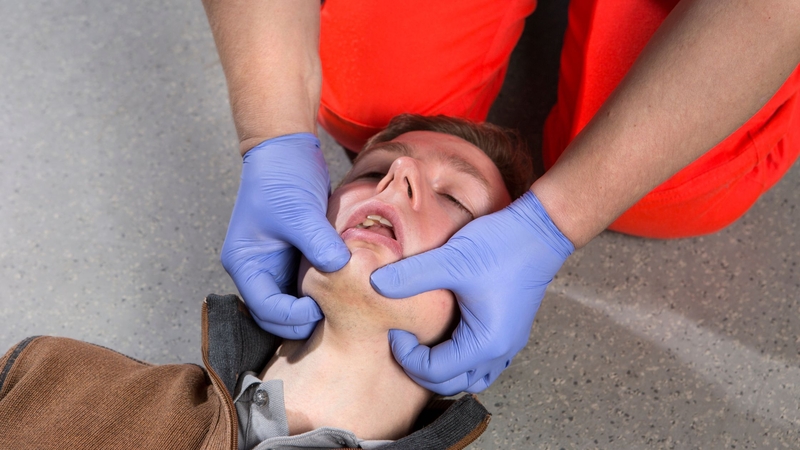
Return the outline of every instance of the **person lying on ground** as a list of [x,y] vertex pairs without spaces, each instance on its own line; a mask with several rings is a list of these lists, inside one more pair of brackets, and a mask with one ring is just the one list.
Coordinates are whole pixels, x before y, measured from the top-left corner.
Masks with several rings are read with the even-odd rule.
[[[209,377],[196,365],[150,366],[102,348],[65,339],[43,338],[23,341],[0,361],[0,444],[1,448],[227,448],[252,449],[350,446],[372,448],[402,444],[401,448],[461,448],[477,437],[489,418],[482,407],[462,402],[462,409],[449,415],[450,426],[433,423],[417,431],[420,415],[435,395],[408,376],[393,357],[387,336],[391,329],[405,329],[423,343],[432,347],[459,332],[459,318],[472,313],[459,308],[452,291],[429,291],[398,302],[381,296],[371,287],[369,275],[379,267],[440,246],[474,219],[503,209],[518,197],[525,202],[533,175],[530,159],[522,141],[509,131],[486,124],[478,125],[459,119],[402,115],[367,143],[348,174],[329,199],[327,218],[353,254],[342,270],[325,274],[302,258],[298,277],[279,280],[288,285],[296,282],[297,293],[315,298],[324,314],[308,339],[283,341],[251,324],[225,328],[217,296],[208,297],[204,319],[204,355]],[[242,340],[222,350],[213,340]],[[245,154],[245,170],[250,159],[262,156],[256,151]],[[269,338],[241,338],[256,330]],[[301,133],[285,139],[309,139]],[[247,363],[230,362],[254,359]]]

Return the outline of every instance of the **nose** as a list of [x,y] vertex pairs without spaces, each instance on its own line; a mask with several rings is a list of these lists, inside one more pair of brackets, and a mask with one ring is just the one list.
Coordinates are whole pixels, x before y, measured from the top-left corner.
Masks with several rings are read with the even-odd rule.
[[396,159],[392,164],[386,175],[381,181],[376,188],[379,193],[387,192],[391,194],[397,195],[409,202],[412,209],[417,210],[421,208],[424,193],[420,166],[418,161],[410,157],[404,156]]

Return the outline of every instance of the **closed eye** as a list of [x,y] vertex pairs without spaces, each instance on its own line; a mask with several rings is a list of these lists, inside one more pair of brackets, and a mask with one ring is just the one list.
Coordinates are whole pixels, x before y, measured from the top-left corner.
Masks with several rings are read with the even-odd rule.
[[367,172],[358,176],[354,178],[357,179],[375,179],[379,180],[383,179],[386,175],[386,173],[382,172],[372,171],[374,172]]
[[439,194],[443,196],[455,205],[464,212],[470,216],[470,220],[474,220],[475,218],[472,212],[466,208],[463,204],[454,197],[448,194]]

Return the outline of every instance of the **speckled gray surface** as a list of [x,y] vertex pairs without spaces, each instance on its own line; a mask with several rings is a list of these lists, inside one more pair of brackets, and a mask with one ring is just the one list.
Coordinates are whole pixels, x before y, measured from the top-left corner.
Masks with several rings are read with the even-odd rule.
[[[96,0],[41,1],[3,2],[0,25],[0,260],[0,348],[33,334],[54,334],[92,341],[156,363],[199,362],[200,302],[208,292],[235,292],[217,258],[236,192],[240,164],[221,71],[200,2],[146,1],[110,4]],[[496,383],[480,397],[495,414],[489,429],[473,448],[800,448],[800,231],[800,168],[796,167],[740,221],[716,235],[676,241],[649,241],[606,232],[570,258],[552,285],[540,311],[529,344]],[[558,52],[566,18],[564,2],[543,2],[530,21],[491,119],[521,128],[535,149],[539,145],[541,122],[553,101]],[[322,136],[334,181],[347,170],[348,163],[331,139]]]

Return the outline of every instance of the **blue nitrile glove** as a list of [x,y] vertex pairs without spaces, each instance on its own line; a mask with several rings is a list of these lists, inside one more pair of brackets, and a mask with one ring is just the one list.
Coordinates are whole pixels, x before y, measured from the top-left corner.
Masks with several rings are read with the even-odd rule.
[[535,316],[549,283],[567,258],[574,250],[574,246],[556,227],[534,194],[530,190],[503,210],[474,220],[461,229],[443,246],[384,267],[374,272],[371,277],[372,286],[384,296],[395,298],[409,297],[428,290],[447,289],[455,292],[461,312],[461,319],[450,340],[430,348],[420,344],[412,333],[392,329],[389,336],[393,353],[408,375],[425,388],[444,395],[450,395],[463,391],[478,392],[489,386],[510,363],[512,357],[526,345]]
[[330,193],[330,179],[319,141],[312,133],[298,133],[270,139],[249,150],[244,156],[240,186],[221,254],[221,262],[232,278],[257,323],[265,330],[288,339],[300,339],[308,337],[316,324],[323,316],[316,302],[309,297],[296,298],[286,292],[294,292],[298,265],[299,249],[315,267],[327,272],[339,270],[348,262],[351,253],[326,218],[327,201]]

